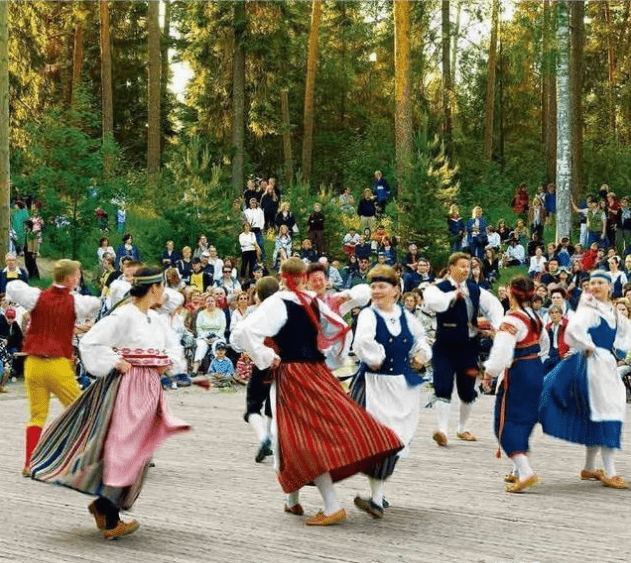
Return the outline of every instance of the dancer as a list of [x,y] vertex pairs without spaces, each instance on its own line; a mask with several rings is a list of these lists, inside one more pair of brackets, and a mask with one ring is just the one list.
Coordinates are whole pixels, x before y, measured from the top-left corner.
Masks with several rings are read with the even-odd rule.
[[[529,438],[538,419],[538,407],[543,386],[544,370],[540,355],[546,354],[549,346],[548,336],[539,318],[530,307],[535,290],[534,281],[524,276],[517,276],[510,281],[509,290],[510,310],[504,318],[495,337],[489,358],[485,364],[484,387],[489,391],[493,379],[499,376],[495,408],[494,429],[501,448],[513,462],[515,470],[504,479],[509,483],[505,490],[510,493],[517,493],[536,484],[538,479],[528,463]],[[499,448],[497,454],[501,456]]]
[[161,269],[143,268],[136,272],[130,292],[134,302],[122,305],[96,324],[81,340],[80,349],[83,362],[90,373],[101,377],[87,391],[48,428],[32,458],[32,474],[34,479],[69,487],[98,497],[88,508],[103,536],[108,540],[132,533],[140,527],[137,521],[121,522],[119,511],[131,508],[141,490],[147,465],[157,447],[169,436],[190,429],[187,424],[173,417],[168,411],[159,376],[174,362],[181,362],[181,348],[173,344],[166,317],[151,309],[163,302],[163,277]]
[[[325,526],[346,519],[346,513],[338,501],[333,483],[361,471],[366,471],[376,463],[400,450],[403,446],[394,432],[379,423],[349,398],[324,363],[324,350],[330,356],[341,356],[349,345],[350,335],[344,322],[323,303],[319,302],[312,292],[305,291],[306,266],[299,258],[289,258],[281,268],[281,276],[288,290],[278,292],[265,300],[258,309],[238,325],[233,336],[234,342],[251,357],[259,369],[271,368],[274,378],[271,394],[276,443],[274,449],[278,480],[287,497],[284,511],[297,515],[304,514],[299,499],[299,490],[313,481],[324,499],[324,509],[306,521],[306,525]],[[278,352],[264,344],[265,337],[272,337]]]
[[435,405],[438,424],[438,428],[433,434],[434,441],[440,446],[446,446],[448,442],[447,433],[454,376],[460,402],[459,422],[456,437],[465,441],[476,441],[477,439],[466,427],[476,397],[475,384],[478,373],[477,320],[479,312],[486,317],[494,329],[498,328],[505,312],[499,300],[488,291],[480,288],[468,278],[470,270],[471,257],[466,253],[456,252],[451,255],[448,261],[448,276],[441,281],[426,288],[423,295],[426,307],[435,312],[437,321],[436,340],[433,346],[434,386],[436,401]]
[[47,418],[51,393],[55,395],[66,408],[81,394],[81,389],[76,380],[73,359],[73,333],[76,320],[97,314],[101,303],[99,298],[71,293],[77,286],[80,280],[81,263],[64,259],[55,263],[53,274],[54,284],[46,290],[28,286],[24,281],[16,280],[7,285],[6,300],[19,304],[31,311],[30,324],[24,340],[22,351],[27,354],[24,367],[24,373],[30,411],[30,418],[26,430],[25,457],[22,474],[29,477],[31,455],[38,442]]
[[[247,382],[246,395],[246,411],[243,419],[252,426],[257,436],[259,445],[255,459],[258,464],[268,456],[273,454],[270,433],[272,414],[270,400],[271,375],[269,369],[260,369],[254,365],[251,376]],[[258,280],[256,284],[256,298],[259,305],[279,290],[279,284],[275,277],[267,276]],[[234,337],[238,324],[231,334],[231,343],[235,348]]]
[[[581,480],[600,480],[605,486],[618,489],[630,488],[627,482],[621,475],[616,474],[614,463],[614,450],[621,448],[621,431],[626,412],[626,393],[624,385],[617,373],[617,362],[613,352],[620,350],[622,357],[631,347],[631,327],[628,320],[617,312],[610,299],[611,279],[608,272],[596,270],[590,275],[589,292],[582,295],[575,315],[569,319],[565,335],[568,346],[580,351],[558,364],[546,377],[540,405],[539,417],[545,433],[571,442],[586,445],[586,465],[580,473]],[[604,464],[604,471],[596,468],[596,457],[600,450]]]
[[383,518],[385,480],[392,475],[397,459],[408,457],[409,449],[418,425],[420,409],[420,385],[424,380],[412,367],[420,368],[431,359],[431,349],[427,341],[423,326],[414,316],[397,304],[399,292],[399,281],[395,270],[388,266],[378,265],[369,272],[368,277],[372,294],[372,305],[361,311],[358,318],[353,349],[365,368],[361,369],[353,382],[351,396],[380,422],[395,432],[405,446],[403,450],[383,460],[368,470],[371,493],[369,498],[356,497],[354,501],[356,506],[377,518]]

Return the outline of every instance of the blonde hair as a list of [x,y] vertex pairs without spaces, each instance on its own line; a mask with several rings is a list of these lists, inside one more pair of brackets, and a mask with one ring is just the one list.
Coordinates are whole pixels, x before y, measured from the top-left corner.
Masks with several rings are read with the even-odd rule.
[[55,283],[62,283],[66,278],[75,274],[79,271],[81,267],[81,263],[77,261],[66,259],[61,259],[56,262],[54,266],[53,274],[53,278]]
[[454,204],[452,204],[449,208],[448,214],[451,216],[458,214],[460,214],[456,212],[459,211],[458,205]]
[[368,273],[367,277],[369,282],[373,283],[372,282],[374,278],[381,278],[380,281],[386,281],[390,283],[396,287],[398,287],[398,277],[395,270],[391,266],[385,265],[380,264],[372,268]]
[[483,211],[482,210],[481,206],[475,206],[472,210],[472,218],[474,219],[476,218],[476,214],[477,210]]
[[293,276],[298,276],[306,272],[306,266],[302,259],[295,257],[291,257],[286,260],[281,267],[281,272]]

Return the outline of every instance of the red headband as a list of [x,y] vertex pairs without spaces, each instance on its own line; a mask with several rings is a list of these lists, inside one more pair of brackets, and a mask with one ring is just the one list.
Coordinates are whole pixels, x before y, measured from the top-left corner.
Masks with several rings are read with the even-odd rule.
[[535,292],[534,287],[528,291],[523,290],[514,286],[510,286],[510,293],[520,302],[531,301],[533,297]]

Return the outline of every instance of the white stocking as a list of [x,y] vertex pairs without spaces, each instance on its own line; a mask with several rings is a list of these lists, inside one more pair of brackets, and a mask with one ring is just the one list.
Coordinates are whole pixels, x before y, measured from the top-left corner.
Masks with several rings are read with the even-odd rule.
[[587,447],[586,450],[585,469],[593,473],[596,469],[596,458],[599,451],[601,447]]
[[341,507],[337,498],[330,474],[327,472],[314,479],[314,482],[318,489],[324,501],[324,507],[323,512],[325,516],[327,516],[339,511]]
[[290,509],[299,503],[299,490],[286,494],[286,504]]
[[601,452],[604,464],[604,469],[605,473],[608,478],[614,477],[616,474],[614,464],[614,449],[606,447],[602,447]]
[[519,479],[523,481],[525,479],[535,474],[529,464],[528,457],[524,454],[515,454],[512,458],[513,463],[514,463],[518,473]]
[[248,419],[248,423],[252,426],[257,436],[259,443],[263,442],[270,437],[267,428],[266,422],[260,414],[253,413],[249,415]]
[[436,410],[437,421],[438,425],[438,430],[446,434],[447,434],[450,412],[451,408],[451,404],[440,399],[435,402],[434,406]]
[[464,433],[467,429],[467,423],[474,403],[466,403],[461,400],[459,410],[459,414],[458,433]]
[[383,508],[383,502],[385,486],[385,481],[369,477],[369,481],[371,492],[371,498],[374,503]]

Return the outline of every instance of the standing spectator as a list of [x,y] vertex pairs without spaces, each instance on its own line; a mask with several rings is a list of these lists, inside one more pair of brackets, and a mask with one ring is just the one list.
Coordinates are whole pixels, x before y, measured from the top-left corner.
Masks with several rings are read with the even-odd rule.
[[117,210],[116,219],[117,229],[118,233],[123,233],[125,229],[126,221],[126,211],[124,203],[121,203]]
[[512,201],[512,205],[513,209],[516,214],[523,214],[528,212],[529,208],[529,197],[525,181],[518,186]]
[[241,252],[241,278],[251,278],[253,274],[253,268],[257,260],[257,256],[260,252],[260,247],[258,243],[256,235],[251,230],[251,226],[248,221],[244,221],[242,225],[242,231],[239,237],[239,241]]
[[449,237],[452,251],[458,251],[462,249],[462,245],[465,228],[464,222],[460,215],[458,206],[454,204],[449,207],[449,213],[447,221],[448,225]]
[[181,278],[187,286],[190,282],[190,278],[192,270],[192,249],[188,246],[182,247],[182,258],[176,262],[176,266]]
[[5,294],[6,292],[7,284],[15,280],[20,280],[28,284],[28,275],[26,271],[18,266],[17,256],[13,253],[7,253],[5,256],[5,263],[6,267],[0,271],[0,294]]
[[30,219],[25,222],[24,256],[25,265],[30,279],[39,279],[40,277],[36,259],[39,254],[39,247],[37,239],[37,235],[33,230],[33,223]]
[[339,196],[338,200],[338,204],[341,210],[346,213],[350,213],[354,210],[355,202],[354,197],[352,196],[350,188],[346,187],[343,191],[343,193]]
[[250,199],[255,198],[256,200],[258,192],[255,187],[255,182],[253,178],[248,179],[246,188],[243,195],[244,199],[243,208],[244,210],[248,207]]
[[381,171],[377,170],[374,174],[373,189],[373,194],[376,200],[376,211],[380,214],[384,214],[386,211],[386,206],[390,198],[391,190],[387,181],[383,176]]
[[556,213],[556,200],[555,185],[551,183],[547,187],[547,191],[544,198],[544,205],[546,213],[546,222],[551,225],[554,224]]
[[276,227],[280,229],[281,225],[287,225],[289,232],[294,234],[298,233],[298,228],[295,217],[290,210],[290,206],[288,202],[283,202],[280,206],[280,210],[277,214],[275,220]]
[[256,198],[251,198],[249,203],[250,207],[244,211],[245,220],[250,224],[251,231],[255,236],[256,240],[262,260],[265,260],[265,253],[263,235],[263,231],[265,224],[265,216],[263,211],[260,207]]
[[546,210],[541,199],[536,195],[531,206],[528,213],[528,219],[531,233],[537,232],[540,239],[543,238],[543,230],[546,219]]
[[268,185],[272,187],[272,189],[276,195],[278,201],[281,199],[281,192],[280,188],[276,185],[276,178],[271,176],[268,180]]
[[275,246],[272,259],[273,267],[278,268],[283,264],[285,260],[291,256],[292,248],[292,239],[289,233],[286,225],[281,225],[280,229],[275,241]]
[[[586,215],[587,221],[588,244],[591,245],[594,241],[599,243],[606,239],[606,223],[605,200],[596,201],[592,200]],[[579,211],[576,207],[574,211]]]
[[268,184],[260,200],[260,205],[264,213],[265,229],[275,229],[275,219],[278,212],[279,204],[278,196],[274,190],[274,185]]
[[618,256],[613,256],[608,259],[609,272],[611,277],[611,296],[615,299],[623,297],[623,287],[629,282],[624,271],[620,270],[621,260]]
[[140,255],[139,251],[137,247],[133,245],[133,239],[131,234],[128,233],[123,236],[122,240],[122,244],[117,248],[116,252],[115,265],[118,266],[122,257],[128,256],[135,261],[140,262]]
[[610,191],[607,195],[607,199],[606,210],[607,216],[606,235],[610,246],[615,246],[617,237],[617,229],[620,222],[621,211],[621,207],[616,198],[616,194]]
[[625,196],[620,201],[620,208],[618,218],[618,227],[616,231],[616,245],[620,253],[625,253],[631,239],[631,209],[629,206],[629,198]]
[[171,268],[175,268],[180,258],[179,254],[174,250],[174,241],[170,240],[166,242],[165,249],[162,255],[161,260],[162,264],[165,269]]
[[201,258],[202,253],[208,250],[208,242],[207,238],[205,234],[200,234],[197,238],[196,248],[193,254],[193,258]]
[[313,244],[318,255],[322,255],[325,251],[324,244],[324,227],[325,219],[320,203],[314,203],[314,210],[310,215],[308,219],[308,227],[309,237]]
[[370,189],[364,189],[363,195],[358,204],[357,213],[360,219],[360,228],[363,230],[367,228],[371,230],[374,228],[376,211],[374,200],[374,198]]
[[319,257],[315,249],[313,249],[311,239],[304,239],[302,243],[300,254],[300,258],[309,262],[316,262]]
[[479,206],[475,206],[472,211],[472,218],[467,223],[466,228],[468,235],[468,243],[471,256],[482,258],[484,249],[488,241],[486,233],[487,222],[482,215],[482,208]]
[[103,259],[105,253],[110,253],[113,257],[116,254],[113,248],[110,244],[108,237],[102,237],[99,242],[99,246],[96,250],[99,263],[100,264],[102,263]]
[[29,218],[29,213],[25,206],[24,202],[20,200],[15,203],[15,211],[12,220],[12,228],[15,234],[15,238],[16,254],[19,255],[22,251],[25,241],[25,223]]

